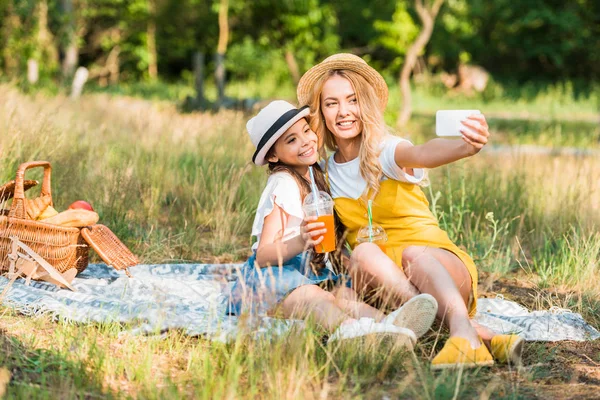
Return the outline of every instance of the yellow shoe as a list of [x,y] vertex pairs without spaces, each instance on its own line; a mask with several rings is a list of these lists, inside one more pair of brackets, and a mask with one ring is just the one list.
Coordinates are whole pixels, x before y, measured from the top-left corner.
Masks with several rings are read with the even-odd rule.
[[491,353],[496,361],[500,363],[506,363],[517,366],[521,365],[521,358],[523,350],[524,340],[523,338],[517,335],[494,335],[491,340]]
[[450,337],[447,341],[442,349],[435,358],[431,361],[431,369],[435,370],[437,369],[460,368],[471,368],[483,366],[490,366],[494,364],[492,356],[483,342],[478,348],[473,349],[470,343],[467,339],[459,337]]

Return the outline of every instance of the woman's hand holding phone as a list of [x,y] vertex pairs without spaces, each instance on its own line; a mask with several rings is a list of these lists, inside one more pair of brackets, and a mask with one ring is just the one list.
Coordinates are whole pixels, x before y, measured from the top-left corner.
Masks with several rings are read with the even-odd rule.
[[471,146],[472,150],[472,154],[478,153],[488,141],[489,135],[488,125],[484,115],[478,110],[439,110],[436,114],[436,135],[443,137],[460,136],[465,142]]

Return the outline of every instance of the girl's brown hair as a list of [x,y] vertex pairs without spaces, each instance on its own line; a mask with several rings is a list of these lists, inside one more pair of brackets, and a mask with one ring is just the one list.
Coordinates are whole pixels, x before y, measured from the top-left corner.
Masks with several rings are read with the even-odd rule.
[[[284,172],[290,174],[295,180],[300,190],[301,199],[303,200],[311,191],[310,183],[292,167],[279,162],[269,162],[268,167],[269,174]],[[318,189],[331,195],[324,173],[319,164],[316,163],[312,165],[314,174],[315,182]],[[325,254],[315,252],[310,262],[314,269],[322,269],[325,265]],[[339,244],[344,242],[339,240],[345,237],[345,228],[334,211],[336,231],[336,237]],[[339,251],[336,251],[330,259],[336,271],[340,271]],[[267,160],[273,156],[274,150],[273,146],[267,153],[265,157]]]

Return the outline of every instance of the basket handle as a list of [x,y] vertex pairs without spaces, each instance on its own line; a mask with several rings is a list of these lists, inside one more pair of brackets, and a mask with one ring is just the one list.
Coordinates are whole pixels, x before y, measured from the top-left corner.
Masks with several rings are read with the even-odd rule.
[[[51,166],[49,162],[45,161],[30,161],[22,164],[18,167],[15,180],[15,188],[13,201],[9,213],[9,217],[14,217],[24,219],[26,214],[25,212],[24,179],[25,171],[31,168],[40,167],[44,167],[44,173],[41,191],[41,196],[51,196]],[[53,202],[51,201],[50,205],[52,206]]]

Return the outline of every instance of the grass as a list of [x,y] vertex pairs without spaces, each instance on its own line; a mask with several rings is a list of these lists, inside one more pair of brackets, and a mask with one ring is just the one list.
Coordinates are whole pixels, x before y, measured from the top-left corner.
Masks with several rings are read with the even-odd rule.
[[[592,370],[600,361],[600,345],[592,342],[589,346],[537,344],[526,347],[527,368],[517,371],[500,366],[487,370],[434,373],[428,370],[428,359],[440,349],[447,332],[427,336],[418,345],[414,357],[401,352],[368,354],[348,353],[322,345],[320,335],[312,328],[274,341],[253,341],[243,337],[226,345],[186,336],[176,330],[163,336],[137,337],[127,334],[127,327],[115,324],[83,326],[53,321],[46,317],[25,317],[0,307],[0,364],[14,373],[8,388],[8,398],[120,398],[124,397],[145,398],[400,398],[512,398],[553,397],[573,381],[600,384]],[[180,114],[172,103],[104,94],[89,95],[74,103],[64,96],[24,95],[9,85],[1,85],[0,90],[0,181],[13,180],[17,165],[25,161],[44,158],[53,164],[52,187],[56,208],[63,211],[74,199],[88,200],[100,214],[100,221],[110,227],[144,262],[223,262],[244,260],[248,253],[253,213],[266,178],[263,170],[248,166],[253,149],[243,130],[248,115],[238,111]],[[502,293],[532,308],[546,309],[553,305],[579,312],[596,327],[600,325],[598,262],[600,250],[600,161],[597,157],[486,151],[471,159],[431,171],[431,186],[424,189],[443,228],[474,257],[481,272],[482,293]],[[540,144],[559,147],[570,141],[595,150],[598,126],[584,123],[563,136],[543,133],[546,122],[490,120],[495,144]],[[416,144],[430,135],[431,121],[417,116],[412,124]],[[571,122],[556,121],[551,130]],[[34,171],[30,176],[40,179],[42,174]]]

